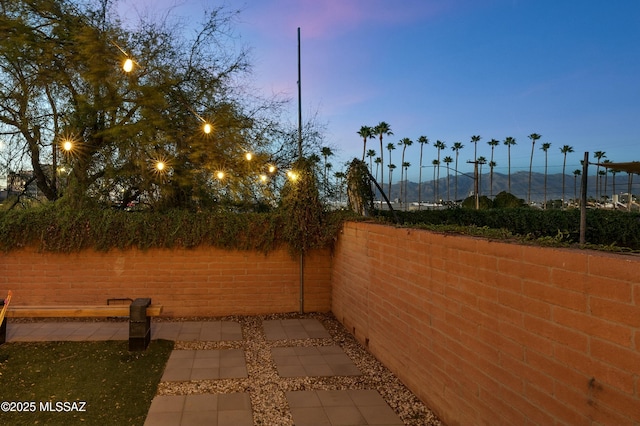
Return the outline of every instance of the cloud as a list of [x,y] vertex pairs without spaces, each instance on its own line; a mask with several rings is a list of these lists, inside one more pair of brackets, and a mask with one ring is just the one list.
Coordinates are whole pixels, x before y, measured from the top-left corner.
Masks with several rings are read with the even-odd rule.
[[399,5],[397,1],[387,0],[268,0],[257,5],[249,3],[245,10],[249,20],[253,22],[262,32],[269,34],[286,32],[290,33],[292,28],[301,27],[304,38],[321,39],[332,39],[350,31],[356,30],[365,25],[376,25],[380,26],[395,25],[407,22],[413,22],[436,14],[443,9],[439,2],[424,0],[403,0]]

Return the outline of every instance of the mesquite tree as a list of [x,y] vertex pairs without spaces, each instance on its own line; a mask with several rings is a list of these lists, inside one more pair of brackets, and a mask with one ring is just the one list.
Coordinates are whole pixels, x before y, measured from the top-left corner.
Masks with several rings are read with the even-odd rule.
[[62,197],[78,202],[89,200],[105,205],[140,203],[155,207],[203,207],[258,199],[261,191],[272,190],[272,186],[260,184],[259,178],[273,164],[277,171],[295,159],[282,153],[291,132],[275,122],[280,101],[258,99],[246,91],[240,82],[250,68],[246,52],[234,47],[231,27],[237,12],[220,8],[209,11],[194,36],[186,39],[177,25],[141,20],[133,30],[128,30],[115,18],[107,0],[81,6],[69,0],[0,0],[0,136],[1,166],[5,173],[30,170],[41,194],[52,202]]

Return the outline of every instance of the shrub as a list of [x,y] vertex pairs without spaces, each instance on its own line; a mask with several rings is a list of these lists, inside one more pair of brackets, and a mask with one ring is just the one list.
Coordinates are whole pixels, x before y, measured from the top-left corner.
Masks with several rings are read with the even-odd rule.
[[[570,244],[579,242],[580,226],[580,213],[578,209],[561,210],[557,209],[541,210],[523,207],[519,208],[510,208],[478,210],[463,208],[456,208],[441,210],[427,210],[407,212],[396,212],[405,226],[425,226],[435,230],[438,225],[449,232],[457,227],[459,232],[469,232],[464,228],[503,230],[502,235],[516,236],[529,241],[543,239],[548,243],[550,239],[556,242]],[[592,245],[605,246],[610,249],[620,248],[640,250],[640,214],[621,211],[588,209],[587,214],[587,226],[585,232],[586,241]],[[391,214],[386,211],[379,211],[379,219],[391,222]]]

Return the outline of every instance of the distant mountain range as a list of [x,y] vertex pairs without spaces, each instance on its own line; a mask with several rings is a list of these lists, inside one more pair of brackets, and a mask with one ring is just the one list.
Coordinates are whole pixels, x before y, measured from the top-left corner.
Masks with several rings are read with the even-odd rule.
[[[527,200],[529,181],[529,174],[526,170],[511,174],[511,190],[509,191],[509,180],[507,174],[493,173],[492,189],[490,185],[490,174],[484,172],[480,177],[480,195],[493,196],[503,191],[510,192],[519,198]],[[434,193],[437,189],[438,200],[454,200],[456,191],[455,175],[452,173],[447,181],[446,169],[440,170],[441,178],[436,181],[431,180],[422,182],[422,202],[428,202],[436,200]],[[547,175],[546,200],[563,199],[562,173]],[[545,196],[544,174],[534,172],[531,176],[531,201],[542,202]],[[467,175],[459,175],[457,185],[457,200],[463,199],[473,194],[474,180]],[[581,176],[576,177],[572,175],[565,175],[565,193],[564,198],[568,200],[580,195]],[[609,175],[605,178],[600,179],[599,186],[597,193],[599,197],[605,194],[611,199],[614,188],[614,181],[613,176]],[[628,192],[629,179],[627,173],[620,173],[615,176],[615,193],[619,194]],[[406,202],[418,201],[419,183],[410,181],[406,185]],[[596,197],[596,175],[588,177],[587,188],[588,197]],[[391,187],[391,201],[400,197],[400,182],[393,181]],[[631,193],[640,194],[640,176],[634,176]],[[388,179],[385,179],[384,190],[388,194]],[[402,197],[405,201],[405,187],[402,188],[403,193]]]

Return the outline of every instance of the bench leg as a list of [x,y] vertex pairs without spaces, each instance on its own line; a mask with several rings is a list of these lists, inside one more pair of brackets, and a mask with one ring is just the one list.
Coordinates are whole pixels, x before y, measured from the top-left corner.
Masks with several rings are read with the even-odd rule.
[[[0,326],[0,345],[6,343],[7,325],[7,317],[3,318],[1,323]],[[0,309],[1,311],[4,306],[4,300],[0,300]]]
[[0,345],[6,343],[7,333],[7,319],[5,318],[0,325]]
[[133,301],[130,306],[129,343],[129,351],[145,351],[149,344],[151,332],[150,327],[150,318],[146,314],[147,307],[151,305],[151,298],[138,298]]

